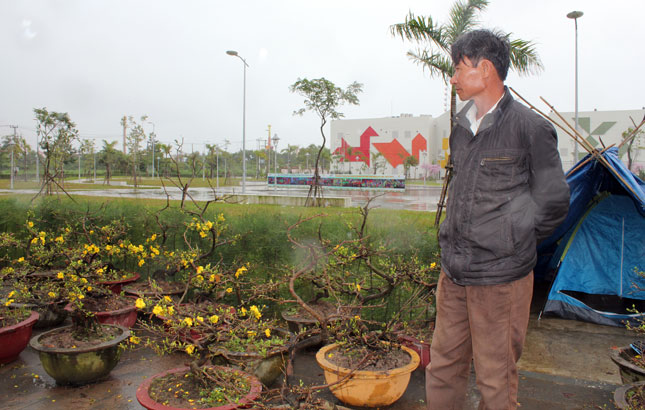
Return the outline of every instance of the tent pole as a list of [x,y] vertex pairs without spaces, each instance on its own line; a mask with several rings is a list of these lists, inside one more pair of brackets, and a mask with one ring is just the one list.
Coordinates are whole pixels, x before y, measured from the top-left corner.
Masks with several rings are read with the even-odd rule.
[[[578,165],[578,166],[571,170],[567,173],[566,177],[568,177],[574,173],[579,169],[590,161],[593,157],[589,157],[584,161]],[[613,144],[608,147],[604,149],[599,153],[602,154],[612,147],[616,145],[614,144]]]
[[[603,155],[599,155],[598,151],[591,147],[593,151],[590,151],[590,155],[591,154],[609,170],[621,181],[623,185],[637,197],[640,197],[633,189],[624,179],[605,158]],[[557,110],[547,102],[544,98],[540,97],[556,114],[560,118],[571,128],[573,129],[569,123],[559,114]],[[585,144],[589,144],[586,140],[582,139],[582,137],[576,132],[577,135],[583,140]],[[585,145],[582,146],[585,147]]]
[[509,88],[512,92],[532,109],[535,111],[548,121],[552,123],[572,138],[573,138],[575,142],[579,143],[588,153],[594,155],[593,149],[590,150],[589,148],[580,142],[579,142],[577,137],[559,123],[555,121],[549,117],[525,99],[511,87]]

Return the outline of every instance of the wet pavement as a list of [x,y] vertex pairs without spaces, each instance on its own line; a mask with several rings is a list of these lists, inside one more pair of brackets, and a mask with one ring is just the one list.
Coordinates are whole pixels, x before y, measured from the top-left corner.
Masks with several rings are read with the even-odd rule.
[[[613,409],[613,391],[621,384],[618,369],[609,358],[609,352],[612,347],[626,345],[635,339],[635,335],[624,329],[553,318],[544,318],[538,321],[535,312],[531,317],[525,350],[520,365],[519,402],[522,410],[565,409]],[[36,353],[28,346],[17,361],[0,367],[0,409],[56,409],[142,409],[136,400],[135,393],[139,384],[148,377],[167,369],[180,366],[188,360],[182,353],[157,358],[149,349],[125,351],[119,364],[105,381],[79,387],[59,387],[43,370]],[[416,370],[403,397],[383,410],[420,410],[425,408],[424,373],[420,370]],[[315,350],[308,350],[297,354],[294,363],[294,381],[302,380],[305,384],[324,384],[323,372],[315,362]],[[479,399],[473,372],[470,379],[467,401],[465,410],[476,409]],[[327,390],[323,395],[332,402],[339,403]]]
[[[333,189],[324,188],[323,195],[327,198],[351,198],[350,206],[364,206],[371,196],[375,198],[372,202],[372,206],[387,209],[400,209],[420,211],[436,211],[441,190],[441,186],[432,185],[410,185],[404,190],[396,191]],[[182,194],[180,189],[173,187],[167,187],[165,191],[161,188],[155,187],[144,187],[137,189],[131,187],[89,190],[75,190],[70,182],[69,186],[71,194],[77,195],[126,198],[166,199],[168,194],[170,199],[179,200]],[[247,183],[245,195],[252,196],[307,197],[308,187],[268,187],[266,183]],[[216,194],[220,197],[226,195],[232,195],[241,196],[241,187],[232,187],[228,186],[218,188],[214,190],[209,188],[190,188],[189,193],[196,201],[205,201],[214,199]],[[18,193],[35,195],[37,190],[13,190],[1,189],[0,194]]]

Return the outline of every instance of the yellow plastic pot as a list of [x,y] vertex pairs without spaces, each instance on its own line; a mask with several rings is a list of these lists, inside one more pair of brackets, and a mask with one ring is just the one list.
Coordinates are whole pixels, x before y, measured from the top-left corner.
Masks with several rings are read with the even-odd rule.
[[[355,406],[372,407],[386,406],[392,404],[403,395],[408,385],[411,373],[418,367],[420,359],[416,352],[404,346],[400,348],[410,355],[411,360],[406,366],[385,371],[370,371],[360,370],[356,371],[345,381],[330,388],[333,394],[344,403]],[[350,373],[351,369],[346,368],[335,365],[327,360],[328,354],[337,348],[337,344],[331,344],[320,349],[316,355],[316,359],[319,365],[324,371],[326,382],[330,385]]]

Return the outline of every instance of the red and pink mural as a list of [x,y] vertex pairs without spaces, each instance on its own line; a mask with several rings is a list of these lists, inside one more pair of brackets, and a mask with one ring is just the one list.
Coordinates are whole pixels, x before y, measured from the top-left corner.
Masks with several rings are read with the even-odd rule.
[[[393,168],[403,164],[406,158],[410,156],[414,156],[421,163],[420,152],[427,150],[427,140],[419,133],[412,139],[411,153],[406,150],[396,138],[390,142],[372,143],[377,152],[381,153],[383,156]],[[369,168],[370,164],[370,138],[380,136],[370,125],[361,135],[359,141],[359,146],[353,147],[348,144],[345,139],[341,138],[341,145],[332,153],[341,156],[341,161],[346,162],[364,162]]]

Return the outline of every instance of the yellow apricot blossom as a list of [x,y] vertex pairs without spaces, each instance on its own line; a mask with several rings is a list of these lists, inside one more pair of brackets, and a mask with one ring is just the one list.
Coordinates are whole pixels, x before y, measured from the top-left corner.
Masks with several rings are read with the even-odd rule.
[[146,305],[144,300],[141,298],[137,298],[135,302],[135,306],[139,309],[141,309],[145,308]]
[[218,323],[219,319],[219,316],[217,315],[212,315],[211,317],[210,315],[209,321],[213,324],[214,324]]
[[155,305],[153,309],[153,314],[157,316],[162,315],[163,313],[163,308],[161,306],[157,305]]
[[247,268],[243,266],[236,270],[235,277],[237,278],[245,272],[247,271]]
[[250,312],[254,315],[256,319],[260,319],[262,315],[257,307],[257,306],[254,305],[250,307]]
[[195,347],[194,345],[190,345],[185,348],[186,353],[189,353],[187,354],[192,355],[194,353]]

